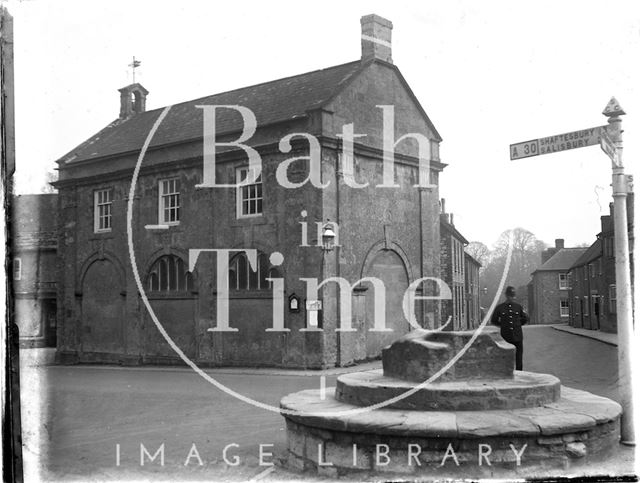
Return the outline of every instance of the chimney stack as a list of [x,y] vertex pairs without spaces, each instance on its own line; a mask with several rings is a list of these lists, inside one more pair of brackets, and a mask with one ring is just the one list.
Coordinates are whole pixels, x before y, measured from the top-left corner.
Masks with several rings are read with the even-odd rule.
[[446,213],[445,206],[445,198],[441,198],[441,213],[444,214]]
[[388,20],[375,14],[371,14],[361,17],[361,30],[362,62],[366,62],[374,59],[378,59],[389,63],[393,63],[392,58],[391,36],[393,24]]
[[555,248],[558,249],[563,249],[564,247],[564,239],[555,239]]

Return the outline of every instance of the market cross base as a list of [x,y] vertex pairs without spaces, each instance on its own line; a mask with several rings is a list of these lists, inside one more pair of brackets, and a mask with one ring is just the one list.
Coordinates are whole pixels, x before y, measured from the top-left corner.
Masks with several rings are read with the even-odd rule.
[[[569,467],[607,456],[618,444],[621,407],[614,401],[585,392],[565,387],[554,376],[513,370],[513,350],[501,341],[495,327],[483,329],[460,360],[460,366],[444,373],[444,379],[428,384],[422,384],[441,369],[473,336],[473,332],[454,332],[416,331],[398,340],[383,351],[383,370],[340,375],[334,391],[307,390],[288,395],[280,401],[287,424],[288,464],[292,469],[314,472],[332,478],[355,472],[427,475],[444,477],[450,475],[491,476],[500,471],[524,474],[534,468]],[[482,369],[491,367],[487,377],[482,378]],[[426,379],[418,382],[416,374]]]

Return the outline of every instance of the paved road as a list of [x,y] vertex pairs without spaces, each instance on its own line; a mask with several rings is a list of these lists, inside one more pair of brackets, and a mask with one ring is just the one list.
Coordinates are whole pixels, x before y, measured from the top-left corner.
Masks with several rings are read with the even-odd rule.
[[[25,428],[26,462],[39,460],[43,463],[45,474],[64,479],[104,479],[127,480],[143,478],[173,480],[247,480],[270,468],[259,464],[259,444],[272,445],[263,447],[266,462],[276,461],[284,455],[285,435],[283,419],[280,415],[239,401],[221,391],[186,369],[169,369],[55,366],[23,370],[23,401],[34,401],[38,392],[45,395],[42,406],[26,403],[23,414],[38,424]],[[555,374],[567,385],[616,399],[616,348],[598,341],[557,331],[547,327],[530,327],[525,330],[525,370]],[[239,393],[275,407],[283,395],[302,389],[320,387],[320,378],[316,376],[216,373],[216,379]],[[164,467],[157,461],[140,466],[141,444],[152,454],[164,443]],[[239,466],[228,466],[223,459],[223,448],[231,444],[238,444],[228,449],[228,460],[239,459]],[[277,467],[277,478],[298,479]],[[39,433],[45,443],[39,447],[33,443]],[[326,376],[327,387],[334,383],[336,376]],[[117,444],[120,448],[120,461],[117,465]]]

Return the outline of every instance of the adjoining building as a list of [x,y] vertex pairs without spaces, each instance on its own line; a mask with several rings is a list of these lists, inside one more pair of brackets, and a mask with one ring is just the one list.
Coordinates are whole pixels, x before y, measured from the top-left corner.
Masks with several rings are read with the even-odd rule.
[[34,194],[13,196],[11,209],[12,243],[12,282],[14,302],[14,319],[19,329],[21,347],[56,347],[57,307],[57,283],[58,278],[57,255],[57,194]]
[[[579,259],[570,267],[569,274],[571,286],[569,293],[571,307],[569,323],[573,327],[610,332],[617,332],[616,290],[613,204],[610,204],[610,215],[601,216],[601,232],[597,235],[597,239]],[[626,200],[628,204],[630,264],[632,287],[631,292],[633,296],[633,244],[633,205],[634,197],[631,193]]]
[[570,315],[570,309],[569,292],[570,286],[568,274],[570,269],[576,261],[580,257],[586,252],[587,248],[564,248],[564,239],[556,239],[554,248],[547,249],[541,255],[542,265],[532,273],[532,280],[529,287],[529,312],[531,324],[545,324],[568,323]]
[[440,240],[441,278],[449,287],[451,291],[451,299],[441,301],[441,317],[443,325],[451,316],[451,321],[447,328],[449,330],[462,330],[471,329],[478,326],[481,321],[480,308],[479,271],[481,264],[463,249],[470,243],[455,227],[453,214],[445,212],[445,199],[441,199],[440,228]]
[[[120,89],[119,118],[59,159],[59,250],[62,266],[58,303],[60,310],[57,359],[64,362],[175,363],[181,360],[160,333],[135,282],[138,275],[149,303],[169,336],[186,356],[201,365],[262,365],[319,368],[344,365],[380,355],[380,349],[411,329],[402,309],[414,310],[417,325],[430,328],[440,324],[439,303],[419,299],[434,288],[418,286],[415,304],[404,304],[406,289],[416,280],[440,275],[439,175],[445,166],[439,156],[440,135],[391,58],[391,22],[373,14],[362,18],[362,57],[357,61],[172,105],[156,129],[141,166],[133,200],[129,200],[130,183],[142,146],[164,109],[145,110],[148,91],[138,83]],[[251,180],[238,188],[204,188],[203,127],[206,106],[244,106],[256,116],[257,131],[243,143],[255,149],[263,161],[260,177],[250,168],[245,149],[220,148],[214,173],[218,183],[234,184],[251,176]],[[237,141],[246,126],[240,111],[221,107],[215,111],[216,140]],[[393,116],[395,163],[392,175],[395,187],[379,187],[383,182],[383,160],[389,152],[382,125]],[[196,249],[232,249],[227,270],[219,269],[212,253],[202,252],[190,272],[189,251]],[[355,286],[345,293],[332,281],[321,286],[316,300],[307,296],[307,278],[324,280],[340,276]],[[322,189],[309,182],[311,146],[317,141]],[[127,202],[132,201],[132,237],[137,268],[133,271],[127,240]],[[426,188],[419,174],[420,149],[429,151],[428,183]],[[357,134],[351,154],[341,134],[350,123]],[[336,233],[335,248],[323,247],[322,234],[327,225]],[[376,320],[375,303],[383,301],[384,322]],[[283,171],[295,188],[286,188],[276,179]],[[386,291],[368,281],[356,283],[367,276],[381,280]],[[229,285],[229,298],[218,297],[226,277]],[[231,331],[221,331],[225,309]],[[275,288],[274,279],[282,279],[282,295]],[[276,314],[282,314],[282,330],[275,326]],[[412,133],[418,133],[426,143],[408,135]],[[255,265],[250,254],[245,249],[255,250]],[[315,141],[296,133],[309,133]]]

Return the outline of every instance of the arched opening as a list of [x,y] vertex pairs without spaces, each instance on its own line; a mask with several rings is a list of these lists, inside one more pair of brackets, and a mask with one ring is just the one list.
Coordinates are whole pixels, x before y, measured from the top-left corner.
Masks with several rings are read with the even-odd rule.
[[[188,271],[186,262],[179,256],[172,254],[161,255],[151,266],[146,278],[147,297],[159,322],[172,340],[188,357],[194,357],[196,352],[196,308],[197,296],[194,290],[194,274]],[[143,354],[146,362],[155,363],[161,363],[168,360],[175,360],[178,356],[164,338],[156,326],[149,313],[145,312],[143,331]]]
[[383,282],[385,289],[385,326],[392,330],[388,332],[372,332],[368,330],[374,327],[375,307],[375,291],[370,288],[366,291],[365,312],[366,322],[365,326],[366,332],[366,351],[367,357],[375,357],[380,355],[382,348],[389,344],[410,330],[410,326],[403,313],[402,304],[404,295],[409,283],[406,267],[401,257],[394,250],[382,249],[376,253],[368,267],[365,276],[378,278]]
[[122,286],[121,276],[113,263],[107,259],[94,261],[86,271],[82,284],[82,300],[81,304],[82,320],[82,352],[87,353],[101,353],[120,354],[124,353],[123,327],[125,316],[124,298],[121,294]]

